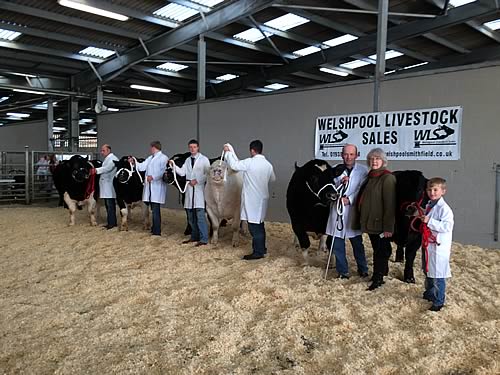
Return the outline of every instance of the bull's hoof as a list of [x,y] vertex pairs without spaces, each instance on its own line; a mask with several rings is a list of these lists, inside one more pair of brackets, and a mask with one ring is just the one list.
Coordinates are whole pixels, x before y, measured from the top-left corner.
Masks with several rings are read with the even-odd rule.
[[404,281],[405,283],[414,284],[416,283],[416,281],[414,277],[407,277],[409,278],[404,278]]
[[239,246],[239,241],[233,241],[232,243],[232,247],[236,247],[235,248]]
[[98,226],[97,222],[91,222],[91,226],[95,227]]

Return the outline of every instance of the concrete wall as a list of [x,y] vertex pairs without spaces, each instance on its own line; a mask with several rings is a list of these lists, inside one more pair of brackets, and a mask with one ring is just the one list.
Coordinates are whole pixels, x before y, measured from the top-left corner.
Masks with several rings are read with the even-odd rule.
[[48,133],[46,121],[38,121],[36,122],[28,122],[20,124],[6,125],[0,127],[0,151],[24,151],[26,145],[33,150],[47,150],[48,144]]
[[[495,100],[500,89],[500,67],[489,67],[479,69],[431,74],[388,80],[382,86],[381,110],[385,111],[460,105],[464,107],[462,142],[462,159],[458,161],[437,162],[433,161],[419,161],[393,162],[389,167],[394,170],[401,169],[420,169],[428,176],[444,176],[449,182],[448,201],[454,209],[456,218],[455,239],[464,243],[471,243],[489,247],[500,247],[493,239],[493,226],[495,195],[495,181],[494,164],[500,162],[500,131],[498,121],[498,105]],[[345,85],[206,102],[200,106],[200,140],[203,152],[212,157],[220,154],[223,143],[229,141],[234,145],[240,157],[247,156],[248,142],[259,137],[264,143],[264,152],[275,168],[278,179],[273,186],[268,216],[270,220],[288,221],[285,205],[286,187],[292,172],[294,162],[303,163],[314,156],[314,129],[316,116],[366,112],[372,111],[372,84],[364,82]],[[196,105],[179,106],[99,116],[99,141],[112,143],[120,152],[146,151],[147,142],[151,139],[158,138],[165,143],[168,154],[180,152],[186,149],[186,141],[195,133]]]

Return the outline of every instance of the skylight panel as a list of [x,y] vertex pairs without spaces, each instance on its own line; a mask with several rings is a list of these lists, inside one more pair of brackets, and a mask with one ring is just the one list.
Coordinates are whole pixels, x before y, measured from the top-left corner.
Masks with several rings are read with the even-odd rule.
[[265,25],[282,31],[286,31],[293,28],[309,22],[309,20],[303,17],[298,16],[294,14],[289,13],[275,19],[269,21],[265,23]]
[[294,55],[300,56],[304,56],[321,51],[321,49],[315,46],[310,46],[293,52]]
[[346,34],[339,37],[328,40],[324,42],[323,43],[331,47],[333,47],[352,41],[357,39],[359,38],[355,36],[350,34]]
[[323,67],[319,69],[319,70],[325,73],[340,76],[345,77],[349,75],[347,72],[345,72],[333,69]]
[[370,63],[362,60],[355,60],[350,62],[342,64],[339,66],[349,69],[355,69],[363,66],[370,65]]
[[193,2],[209,7],[213,7],[225,1],[226,0],[192,0]]
[[278,83],[272,83],[274,84],[270,84],[263,87],[266,89],[268,89],[273,91],[278,90],[279,90],[290,87],[289,86],[289,85]]
[[[256,28],[253,28],[249,29],[234,35],[233,37],[241,40],[248,41],[253,43],[257,41],[261,40],[265,38],[263,34]],[[272,33],[265,31],[264,34],[266,34],[269,38],[269,36],[274,35]]]
[[188,68],[188,66],[174,63],[168,62],[157,66],[158,69],[160,69],[168,71],[177,72],[184,69]]
[[[385,59],[387,60],[402,56],[404,54],[400,52],[393,50],[387,50],[385,54]],[[376,61],[377,57],[377,55],[375,54],[368,57],[371,59],[372,59]]]
[[226,74],[224,75],[223,75],[216,77],[216,80],[223,81],[228,81],[239,77],[238,75],[230,74]]
[[5,101],[9,99],[9,97],[7,96],[2,96],[4,97],[0,97],[0,103]]
[[498,19],[485,23],[484,26],[485,26],[492,30],[496,30],[500,29],[500,19]]
[[475,0],[450,0],[448,4],[454,7],[457,7],[465,5],[477,1]]
[[174,3],[171,3],[153,12],[154,15],[161,17],[166,18],[180,22],[190,18],[199,13],[197,10]]
[[86,48],[78,52],[82,55],[92,56],[100,58],[107,58],[116,53],[115,52],[115,51],[90,46]]
[[2,29],[0,29],[0,39],[11,41],[15,40],[17,38],[23,34],[19,32]]

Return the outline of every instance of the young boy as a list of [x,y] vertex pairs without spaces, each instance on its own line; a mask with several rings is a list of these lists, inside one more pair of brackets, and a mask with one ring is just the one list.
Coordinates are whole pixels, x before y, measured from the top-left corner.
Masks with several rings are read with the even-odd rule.
[[428,181],[426,191],[430,200],[426,208],[425,214],[421,218],[424,223],[426,223],[432,234],[427,249],[422,248],[422,264],[425,275],[426,274],[424,298],[433,303],[429,310],[437,312],[441,310],[445,302],[445,296],[446,278],[451,277],[449,260],[450,256],[452,241],[452,234],[454,223],[453,211],[445,201],[443,197],[446,192],[446,180],[436,176]]

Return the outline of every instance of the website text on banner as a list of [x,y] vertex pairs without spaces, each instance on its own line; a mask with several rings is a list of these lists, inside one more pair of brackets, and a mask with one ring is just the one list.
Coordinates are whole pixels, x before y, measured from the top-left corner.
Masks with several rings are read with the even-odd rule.
[[460,160],[460,154],[462,111],[462,107],[453,107],[385,112],[354,114],[318,117],[316,121],[315,148],[315,157],[319,159],[334,160],[340,159],[343,145],[350,143],[357,145],[361,160],[365,158],[371,148],[379,147],[384,149],[391,160]]

